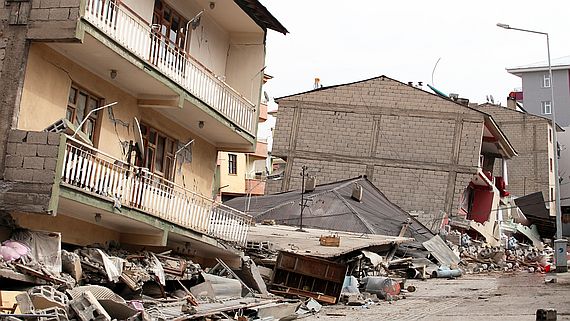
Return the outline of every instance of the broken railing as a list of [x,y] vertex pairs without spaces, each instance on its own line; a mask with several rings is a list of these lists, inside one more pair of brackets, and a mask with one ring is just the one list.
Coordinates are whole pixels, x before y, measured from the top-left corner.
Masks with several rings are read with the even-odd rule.
[[114,201],[116,206],[125,206],[139,210],[173,223],[223,240],[235,242],[241,244],[245,243],[251,217],[244,213],[229,207],[198,194],[150,172],[145,168],[135,167],[80,142],[68,137],[64,157],[62,175],[62,183],[72,186]]
[[255,105],[249,101],[239,93],[167,38],[163,36],[160,32],[119,1],[105,0],[86,0],[86,8],[83,17],[87,21],[140,58],[152,64],[165,75],[179,84],[193,95],[219,112],[249,133],[254,134],[257,123]]

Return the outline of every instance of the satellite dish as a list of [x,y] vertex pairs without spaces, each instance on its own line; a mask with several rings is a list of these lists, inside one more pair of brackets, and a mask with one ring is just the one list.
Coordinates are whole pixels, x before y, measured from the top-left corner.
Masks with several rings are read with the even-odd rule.
[[134,117],[134,121],[135,129],[134,127],[135,142],[135,146],[142,160],[145,156],[144,153],[144,146],[143,139],[140,127],[140,123],[136,117]]

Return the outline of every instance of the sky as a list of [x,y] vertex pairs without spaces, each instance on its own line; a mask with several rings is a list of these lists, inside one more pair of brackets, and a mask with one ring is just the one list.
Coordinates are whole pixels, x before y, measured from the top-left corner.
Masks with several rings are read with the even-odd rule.
[[264,86],[270,97],[280,97],[313,89],[314,78],[318,77],[324,86],[342,84],[383,75],[404,82],[419,82],[432,84],[445,93],[456,93],[472,102],[485,103],[487,96],[492,95],[495,102],[505,105],[508,93],[521,85],[520,78],[507,73],[505,68],[547,60],[546,36],[502,29],[495,25],[499,22],[515,27],[541,31],[550,33],[551,58],[570,55],[570,1],[489,0],[471,1],[391,1],[369,0],[350,1],[330,0],[260,0],[268,9],[291,32],[285,36],[269,29],[266,48],[266,73],[274,77]]

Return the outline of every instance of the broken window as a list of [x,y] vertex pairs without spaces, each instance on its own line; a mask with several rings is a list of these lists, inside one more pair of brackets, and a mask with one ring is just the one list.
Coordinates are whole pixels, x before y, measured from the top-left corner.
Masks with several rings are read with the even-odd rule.
[[176,140],[146,124],[141,124],[141,132],[143,139],[144,149],[145,151],[142,166],[147,168],[152,172],[167,179],[171,179],[174,172],[174,160],[175,146],[177,146]]
[[81,131],[86,134],[89,139],[94,142],[96,134],[98,121],[98,112],[89,113],[96,108],[100,107],[102,99],[90,93],[86,90],[72,83],[69,93],[66,114],[66,119],[73,123],[76,127],[81,124]]
[[161,64],[166,64],[173,68],[178,70],[182,73],[184,70],[184,61],[186,44],[188,31],[187,28],[187,20],[162,0],[155,0],[152,23],[152,41],[150,57],[152,63],[156,65]]

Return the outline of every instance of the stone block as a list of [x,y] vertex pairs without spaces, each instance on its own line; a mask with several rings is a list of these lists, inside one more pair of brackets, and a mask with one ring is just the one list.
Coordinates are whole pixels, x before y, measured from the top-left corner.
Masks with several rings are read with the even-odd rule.
[[80,258],[77,254],[63,250],[62,251],[62,271],[67,273],[71,275],[78,283],[82,276],[82,268]]
[[22,168],[23,164],[23,156],[15,155],[7,155],[6,158],[5,162],[5,166],[9,168]]
[[59,147],[60,141],[60,135],[61,134],[57,133],[48,132],[47,134],[48,144],[51,145],[58,145]]
[[44,161],[44,170],[51,171],[55,171],[57,164],[57,159],[53,158],[46,158]]
[[55,145],[38,145],[37,148],[37,155],[41,157],[57,158],[59,150],[59,146]]
[[56,8],[60,6],[60,0],[41,0],[40,8]]
[[52,308],[55,307],[64,308],[68,305],[68,300],[67,296],[63,293],[57,290],[51,286],[38,286],[33,288],[28,291],[28,295],[29,295],[35,310]]
[[16,150],[13,153],[9,151],[10,154],[13,154],[21,156],[36,156],[37,154],[37,145],[24,143],[19,143],[14,145]]
[[49,9],[49,20],[67,20],[69,17],[69,8],[51,8],[53,9]]
[[33,144],[47,144],[47,132],[43,132],[30,131],[27,135],[27,142]]
[[34,169],[29,171],[33,172],[32,173],[32,182],[43,183],[54,183],[55,176],[55,172],[53,171],[49,171],[41,169],[42,170],[36,169]]
[[29,132],[22,130],[10,130],[8,134],[8,142],[12,142],[21,143],[26,141],[27,133]]
[[79,7],[80,3],[80,0],[60,0],[60,7],[69,7],[74,8]]
[[18,304],[18,309],[19,307],[21,313],[26,314],[30,314],[34,312],[34,307],[30,297],[25,291],[24,293],[18,294],[16,297],[16,301]]
[[33,9],[30,14],[30,20],[44,20],[44,21],[49,19],[49,9],[41,9],[37,8],[39,9]]
[[21,168],[6,168],[4,174],[4,178],[7,182],[8,181],[32,182],[32,171]]
[[78,320],[85,321],[95,320],[106,321],[111,321],[111,317],[109,315],[93,295],[90,291],[87,291],[79,297],[71,301],[69,305],[76,315]]
[[29,157],[24,157],[23,166],[23,168],[28,169],[43,169],[44,167],[44,158],[40,157],[31,156]]

